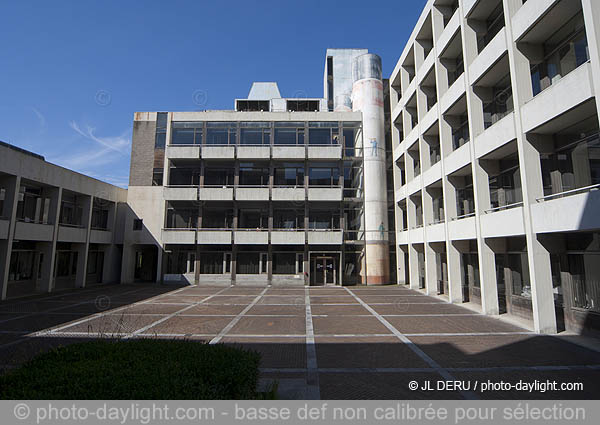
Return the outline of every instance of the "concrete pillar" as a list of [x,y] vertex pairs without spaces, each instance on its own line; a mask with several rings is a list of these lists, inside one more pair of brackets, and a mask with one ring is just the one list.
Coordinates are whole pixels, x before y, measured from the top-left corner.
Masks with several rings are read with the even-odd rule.
[[82,209],[82,226],[84,226],[86,230],[86,238],[85,243],[81,244],[76,249],[78,253],[77,260],[76,279],[75,286],[83,288],[86,284],[88,256],[91,227],[92,210],[94,197],[92,196],[87,196],[83,198]]
[[495,261],[495,253],[483,238],[478,246],[478,254],[480,270],[480,279],[481,301],[482,313],[490,315],[495,315],[499,314],[499,310],[497,284]]
[[[520,108],[533,95],[529,75],[529,61],[517,48],[515,42],[509,36],[507,39],[515,106],[515,122],[517,133],[517,144],[520,166],[520,174],[523,198],[523,211],[532,293],[534,331],[541,333],[556,333],[557,329],[552,282],[550,256],[548,252],[539,241],[533,230],[533,225],[531,215],[531,205],[536,203],[536,199],[543,196],[543,191],[539,153],[523,132]],[[520,6],[517,0],[503,0],[506,17],[507,34],[512,34],[512,19],[507,19],[514,15]]]
[[419,269],[418,252],[413,244],[409,244],[409,268],[410,288],[413,289],[418,290],[420,285],[419,284]]
[[134,275],[135,271],[135,267],[136,255],[135,257],[136,246],[132,244],[123,244],[123,251],[121,273],[121,283],[132,283],[135,279]]
[[51,292],[54,288],[55,269],[56,249],[56,245],[58,234],[60,211],[62,195],[62,188],[45,188],[44,192],[48,193],[50,197],[50,206],[48,216],[48,223],[53,225],[53,237],[51,242],[42,243],[43,262],[42,265],[42,274],[40,282],[40,290],[44,292]]
[[20,176],[8,176],[3,178],[5,193],[4,207],[1,215],[9,220],[9,226],[7,239],[0,241],[0,279],[1,299],[5,301],[7,294],[9,273],[16,220],[16,213],[21,179]]
[[463,303],[462,282],[461,253],[452,241],[448,240],[446,245],[448,260],[448,269],[449,301],[452,303]]
[[430,295],[435,295],[438,291],[437,282],[438,280],[437,269],[436,252],[428,242],[424,244],[425,254],[425,292]]
[[120,267],[121,258],[118,247],[114,243],[106,246],[104,250],[104,259],[102,275],[102,283],[110,283],[119,282],[121,277],[119,273]]
[[[597,0],[582,0],[582,5],[586,30],[586,34],[588,43],[592,69],[591,73],[594,85],[597,91],[600,86],[600,5]],[[596,107],[600,115],[600,100],[599,96],[596,96]]]

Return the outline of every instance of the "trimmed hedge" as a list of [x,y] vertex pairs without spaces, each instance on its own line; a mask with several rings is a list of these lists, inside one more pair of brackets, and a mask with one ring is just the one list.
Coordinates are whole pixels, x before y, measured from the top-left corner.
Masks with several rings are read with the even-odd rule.
[[200,342],[181,340],[136,339],[132,340],[97,340],[64,346],[40,355],[20,367],[0,376],[0,398],[5,399],[228,399],[247,399],[264,398],[270,396],[256,392],[259,373],[260,355],[254,352],[219,344],[211,345]]

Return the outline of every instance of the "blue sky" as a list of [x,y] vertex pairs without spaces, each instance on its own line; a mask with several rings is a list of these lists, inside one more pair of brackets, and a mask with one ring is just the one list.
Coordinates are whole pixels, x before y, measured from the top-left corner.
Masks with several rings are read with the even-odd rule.
[[425,0],[403,0],[391,2],[339,1],[239,1],[220,2],[182,1],[57,1],[4,2],[0,19],[1,52],[0,81],[0,139],[43,155],[49,161],[123,187],[128,183],[132,120],[134,111],[168,111],[233,108],[233,98],[246,96],[253,81],[277,81],[283,97],[301,94],[311,97],[321,97],[325,49],[351,47],[366,48],[382,57],[385,76],[389,76],[425,4]]

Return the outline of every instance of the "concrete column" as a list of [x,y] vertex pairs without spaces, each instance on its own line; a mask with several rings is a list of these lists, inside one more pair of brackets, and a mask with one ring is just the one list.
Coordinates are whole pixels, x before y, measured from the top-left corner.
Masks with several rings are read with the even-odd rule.
[[134,275],[135,269],[135,256],[136,246],[132,244],[124,244],[123,247],[122,265],[121,272],[121,283],[132,283],[135,279]]
[[419,290],[419,269],[418,252],[413,244],[409,244],[409,268],[410,288],[415,290]]
[[[592,70],[591,74],[596,92],[600,86],[600,5],[597,0],[582,0],[582,5],[586,30],[586,33],[591,61]],[[596,96],[596,106],[600,115],[600,100],[599,96]]]
[[446,245],[448,260],[448,271],[449,301],[452,303],[463,303],[462,282],[461,253],[452,241],[448,240]]
[[480,270],[480,279],[481,301],[482,313],[490,315],[495,315],[499,314],[498,294],[497,287],[497,281],[495,263],[495,253],[483,238],[478,246],[478,254]]
[[424,243],[425,254],[425,281],[426,283],[425,288],[425,292],[430,295],[434,295],[438,293],[437,282],[438,279],[437,272],[436,251],[433,249],[429,243]]
[[45,188],[43,192],[47,192],[50,196],[50,204],[48,222],[53,225],[53,237],[52,242],[43,243],[42,254],[43,252],[42,276],[40,282],[40,290],[44,292],[51,292],[54,288],[55,269],[56,247],[58,232],[62,192],[62,188]]
[[86,230],[86,241],[82,244],[77,244],[82,246],[77,248],[78,255],[77,258],[77,269],[75,287],[85,287],[86,283],[89,247],[91,227],[92,209],[94,198],[94,196],[84,197],[82,209],[82,224]]
[[102,283],[112,283],[120,281],[120,276],[118,273],[119,267],[118,267],[121,260],[118,247],[114,244],[110,244],[105,247],[104,252],[104,259],[102,277]]
[[[517,145],[519,157],[523,199],[523,210],[532,292],[533,318],[535,331],[539,333],[556,333],[557,329],[552,282],[550,256],[548,252],[539,241],[534,233],[530,206],[535,203],[537,198],[543,196],[543,191],[539,153],[523,132],[520,108],[531,97],[532,93],[529,75],[529,60],[518,50],[511,36],[507,40],[510,63],[515,107],[515,122],[517,133]],[[504,0],[505,16],[510,17],[514,15],[520,6],[517,0]],[[512,34],[512,19],[506,19],[507,34]]]
[[20,176],[8,176],[3,178],[5,190],[5,197],[3,210],[0,214],[9,220],[9,226],[7,239],[0,241],[0,281],[1,299],[5,300],[7,295],[9,271],[11,259],[13,241],[16,222],[16,215],[18,200],[21,178]]

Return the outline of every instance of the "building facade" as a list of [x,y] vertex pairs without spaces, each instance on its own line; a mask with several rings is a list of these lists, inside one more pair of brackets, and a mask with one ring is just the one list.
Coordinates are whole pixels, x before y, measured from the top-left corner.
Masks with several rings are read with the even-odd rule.
[[128,191],[46,162],[43,157],[4,143],[0,143],[0,279],[1,299],[14,298],[63,289],[89,286],[95,284],[119,282],[124,228],[119,216],[124,216]]
[[598,135],[598,88],[600,84],[600,57],[598,47],[600,4],[593,0],[429,0],[391,76],[390,91],[393,148],[398,282],[431,294],[437,294],[452,302],[469,303],[490,315],[503,314],[529,323],[539,333],[554,333],[558,330],[598,329],[600,308],[600,147]]
[[[384,284],[390,282],[389,267],[390,262],[388,212],[394,213],[387,199],[387,171],[392,161],[386,160],[384,91],[380,59],[364,50],[328,50],[325,74],[325,94],[323,98],[282,98],[275,83],[254,83],[247,99],[236,99],[233,111],[135,113],[128,203],[131,209],[126,226],[122,281],[146,280],[181,281],[202,284],[268,285]],[[338,107],[336,98],[344,99]],[[391,144],[388,140],[388,151],[391,156]]]

